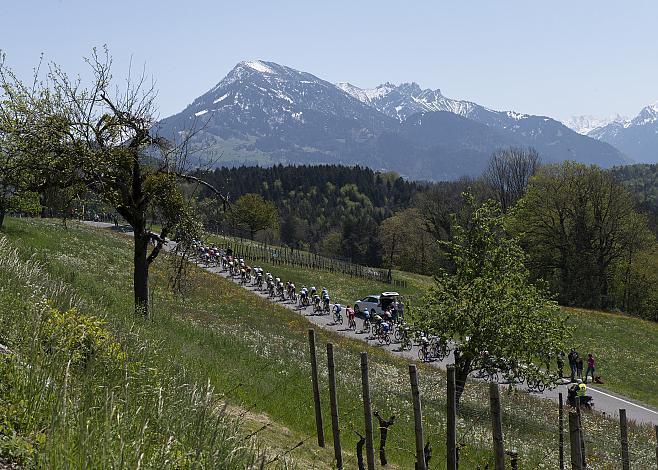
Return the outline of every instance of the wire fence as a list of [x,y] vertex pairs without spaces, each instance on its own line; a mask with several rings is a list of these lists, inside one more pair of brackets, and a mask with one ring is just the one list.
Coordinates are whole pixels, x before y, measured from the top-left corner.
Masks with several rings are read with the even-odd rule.
[[[504,444],[505,459],[513,468],[534,469],[560,468],[560,433],[562,428],[562,462],[565,468],[571,468],[568,413],[575,409],[563,404],[563,427],[559,426],[559,403],[525,396],[528,392],[510,387],[491,384],[501,393],[499,413],[502,417],[501,440]],[[397,461],[407,462],[416,460],[417,454],[414,442],[414,414],[408,386],[400,382],[405,379],[403,372],[382,370],[381,366],[374,368],[370,383],[373,389],[371,408],[393,424],[388,428],[384,454]],[[459,405],[455,427],[457,456],[465,468],[496,468],[495,434],[493,425],[494,405],[480,391],[486,387],[472,385],[465,392]],[[444,468],[447,452],[445,410],[448,402],[445,390],[446,380],[440,373],[438,378],[432,374],[426,375],[433,380],[421,381],[420,391],[423,398],[422,426],[426,445],[423,458],[429,457],[427,468]],[[581,423],[585,452],[584,466],[572,468],[622,468],[619,423],[598,413],[582,410]],[[355,468],[359,459],[355,446],[356,439],[349,436],[365,435],[363,428],[363,396],[353,396],[348,410],[339,412],[341,438],[345,441],[343,468]],[[658,465],[654,451],[656,445],[655,436],[639,439],[647,430],[647,426],[637,426],[629,435],[629,468],[653,468]],[[275,462],[307,444],[318,434],[310,434],[268,461]],[[373,440],[376,460],[382,459],[379,426],[374,422]],[[367,463],[365,446],[361,448],[361,460]],[[400,386],[392,388],[383,385],[396,381]],[[323,426],[325,433],[332,427],[329,420]],[[349,418],[358,416],[357,424]],[[527,409],[518,409],[521,402]]]

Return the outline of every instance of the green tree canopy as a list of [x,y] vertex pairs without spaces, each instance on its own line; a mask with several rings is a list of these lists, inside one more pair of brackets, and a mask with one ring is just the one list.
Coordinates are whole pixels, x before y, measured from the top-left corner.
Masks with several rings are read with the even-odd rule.
[[262,196],[254,193],[249,193],[242,196],[230,207],[229,218],[234,227],[243,229],[248,231],[252,240],[256,233],[261,230],[270,229],[274,230],[278,229],[279,223],[279,215],[276,206],[273,202],[264,200]]
[[513,211],[510,225],[520,237],[529,254],[532,268],[536,276],[548,280],[559,293],[559,301],[564,304],[595,308],[611,308],[616,304],[611,296],[613,276],[623,260],[634,257],[641,249],[646,248],[653,238],[647,227],[646,218],[635,212],[633,199],[623,186],[615,180],[612,174],[597,167],[570,162],[543,167],[531,180],[526,193]]
[[548,381],[551,377],[538,365],[546,363],[564,349],[567,331],[557,305],[545,289],[532,283],[524,263],[525,256],[517,241],[505,232],[499,204],[490,200],[478,207],[471,196],[467,196],[467,216],[463,224],[454,223],[453,240],[441,243],[454,267],[454,272],[443,271],[436,278],[435,286],[426,295],[426,305],[419,313],[419,326],[425,331],[451,341],[458,353],[455,360],[458,397],[462,394],[469,372],[483,368],[493,369],[511,375]]

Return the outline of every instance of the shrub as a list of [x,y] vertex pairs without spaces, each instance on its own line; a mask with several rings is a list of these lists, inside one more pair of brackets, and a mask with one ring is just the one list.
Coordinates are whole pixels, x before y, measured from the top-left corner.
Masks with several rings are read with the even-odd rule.
[[125,362],[126,356],[118,342],[114,341],[113,337],[104,326],[104,322],[97,318],[82,314],[74,308],[64,311],[51,307],[43,313],[40,339],[47,352],[57,354],[64,354],[68,359],[72,367],[86,368],[89,362],[93,359],[109,366],[120,366]]

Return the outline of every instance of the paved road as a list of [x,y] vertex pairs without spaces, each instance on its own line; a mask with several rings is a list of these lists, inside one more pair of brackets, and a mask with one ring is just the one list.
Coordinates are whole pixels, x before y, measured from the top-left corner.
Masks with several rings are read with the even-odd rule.
[[[588,385],[588,394],[593,395],[594,405],[596,410],[610,416],[617,417],[619,408],[625,408],[627,412],[627,419],[642,423],[658,425],[658,411],[620,395]],[[387,349],[390,353],[413,360],[418,360],[418,346],[414,345],[411,351],[400,351],[398,344],[393,343],[388,346],[379,344],[377,340],[368,339],[369,335],[360,332],[362,321],[357,318],[357,331],[347,329],[347,319],[343,325],[337,325],[333,323],[332,315],[314,315],[311,307],[301,308],[294,304],[287,301],[275,301],[279,304],[305,317],[311,323],[321,327],[369,344],[376,347]],[[552,400],[557,402],[559,392],[563,393],[565,401],[567,393],[567,383],[550,390],[546,390],[542,393],[534,392],[527,392],[533,395]],[[200,266],[208,271],[220,275],[239,284],[239,279],[231,277],[227,271],[223,271],[216,267]],[[454,363],[454,358],[450,355],[443,360],[429,362],[432,366],[444,369],[449,364]],[[267,293],[259,291],[255,285],[248,284],[242,286],[260,297],[267,297]],[[112,224],[99,222],[86,222],[90,225],[103,228],[112,227]],[[123,233],[130,234],[132,233],[124,229]]]

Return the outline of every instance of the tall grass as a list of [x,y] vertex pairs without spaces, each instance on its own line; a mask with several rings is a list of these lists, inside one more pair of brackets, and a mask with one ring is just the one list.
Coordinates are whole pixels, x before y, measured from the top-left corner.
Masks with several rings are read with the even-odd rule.
[[82,301],[70,287],[49,275],[34,258],[22,259],[4,236],[0,238],[0,301],[1,339],[14,353],[1,359],[0,416],[0,453],[26,465],[41,468],[210,468],[248,468],[255,464],[257,451],[241,438],[235,420],[220,407],[220,400],[211,385],[187,374],[183,369],[170,364],[159,345],[145,339],[141,332],[145,325],[136,325],[121,334],[119,343],[126,354],[117,355],[111,363],[93,358],[83,368],[72,363],[72,356],[65,351],[46,346],[43,340],[44,318],[55,304],[91,311],[92,303]]

